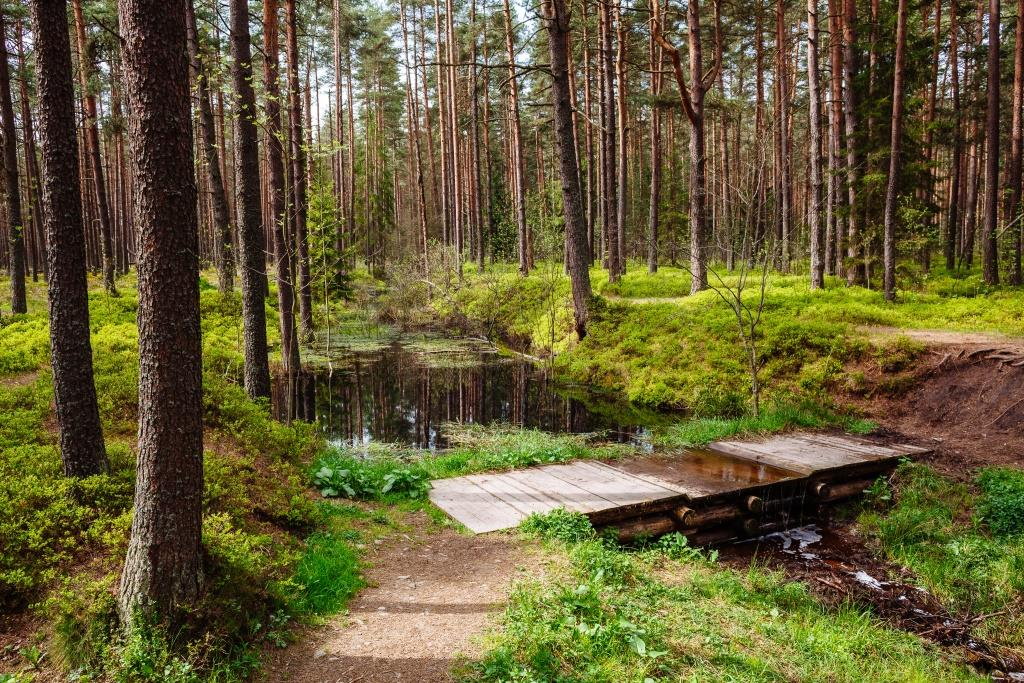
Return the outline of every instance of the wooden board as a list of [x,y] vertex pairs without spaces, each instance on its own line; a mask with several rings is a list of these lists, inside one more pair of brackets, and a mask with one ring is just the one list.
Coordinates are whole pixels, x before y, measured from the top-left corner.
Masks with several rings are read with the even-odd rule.
[[859,437],[825,434],[788,434],[755,441],[717,441],[704,450],[677,451],[607,463],[583,460],[500,473],[480,474],[432,481],[430,501],[474,532],[481,533],[514,527],[531,514],[548,512],[559,507],[590,515],[598,524],[665,510],[681,503],[691,504],[706,500],[731,496],[754,489],[771,493],[768,487],[798,485],[813,476],[837,483],[867,467],[879,470],[901,457],[923,453],[928,450],[907,444],[879,444]]
[[459,477],[434,481],[430,496],[432,502],[474,532],[479,533],[515,527],[532,513],[549,511],[561,507],[584,513],[629,506],[655,500],[680,497],[681,492],[670,486],[634,476],[598,462],[577,461],[573,463],[550,465],[513,472]]
[[771,437],[760,441],[721,441],[710,444],[709,449],[716,452],[797,472],[806,475],[875,463],[883,464],[887,461],[922,453],[928,449],[906,444],[881,445],[858,437],[846,435],[798,434]]

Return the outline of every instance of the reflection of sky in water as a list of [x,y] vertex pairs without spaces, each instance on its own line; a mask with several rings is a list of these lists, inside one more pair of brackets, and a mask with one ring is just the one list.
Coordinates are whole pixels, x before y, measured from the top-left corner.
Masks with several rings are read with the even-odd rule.
[[322,370],[315,378],[315,408],[317,420],[332,444],[364,446],[373,442],[393,443],[433,449],[447,446],[444,424],[451,421],[475,424],[504,423],[553,432],[589,433],[604,432],[610,440],[635,441],[649,449],[647,426],[665,418],[591,393],[584,388],[559,386],[550,381],[543,368],[522,358],[500,355],[490,346],[476,340],[446,340],[435,336],[392,337],[389,343],[359,344],[346,352],[335,337],[329,362],[320,363]]

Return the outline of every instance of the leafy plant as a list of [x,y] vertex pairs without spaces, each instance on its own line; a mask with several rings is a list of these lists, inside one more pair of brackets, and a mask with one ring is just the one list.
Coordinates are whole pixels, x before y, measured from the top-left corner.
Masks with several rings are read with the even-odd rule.
[[1006,536],[1024,533],[1024,471],[1011,468],[987,468],[978,476],[978,484],[982,492],[977,509],[978,516],[996,536]]
[[568,511],[562,507],[543,514],[534,513],[521,522],[520,528],[523,532],[543,538],[550,539],[556,539],[566,543],[578,543],[596,538],[595,531],[589,519],[582,513]]

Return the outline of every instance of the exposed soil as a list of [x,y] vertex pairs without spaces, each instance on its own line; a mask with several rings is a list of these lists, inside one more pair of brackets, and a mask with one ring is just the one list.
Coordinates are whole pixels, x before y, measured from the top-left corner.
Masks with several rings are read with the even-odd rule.
[[1024,348],[1013,345],[992,345],[987,342],[955,345],[942,344],[929,347],[910,371],[895,376],[868,369],[870,392],[850,397],[852,402],[874,419],[886,430],[910,437],[934,449],[934,454],[923,459],[946,475],[962,480],[971,478],[977,469],[987,465],[1024,464]]
[[527,552],[512,537],[499,534],[476,536],[463,535],[449,529],[438,532],[427,530],[427,516],[416,512],[412,520],[418,527],[408,534],[401,534],[368,551],[366,577],[372,587],[362,590],[350,604],[348,614],[330,621],[326,626],[300,634],[297,644],[275,654],[268,666],[267,680],[303,683],[362,683],[408,681],[430,683],[452,681],[450,671],[459,661],[481,653],[477,637],[485,631],[496,613],[503,608],[512,580],[526,560]]

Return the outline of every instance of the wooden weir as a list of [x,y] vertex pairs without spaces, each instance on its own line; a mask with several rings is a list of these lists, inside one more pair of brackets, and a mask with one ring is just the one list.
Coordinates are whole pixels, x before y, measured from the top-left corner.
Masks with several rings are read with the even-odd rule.
[[719,441],[699,450],[681,450],[610,462],[582,460],[498,473],[473,475],[432,481],[430,501],[477,534],[515,527],[530,514],[547,512],[560,507],[586,514],[597,527],[616,527],[623,542],[678,530],[696,543],[712,543],[769,532],[795,523],[821,505],[862,493],[877,476],[894,468],[900,458],[925,454],[929,449],[904,443],[884,444],[851,435],[799,433],[752,441]]

